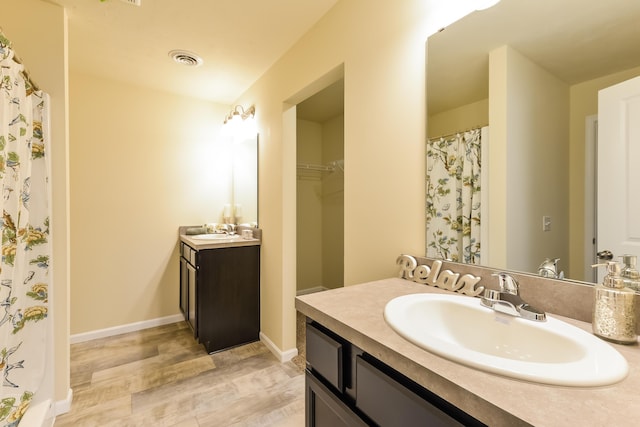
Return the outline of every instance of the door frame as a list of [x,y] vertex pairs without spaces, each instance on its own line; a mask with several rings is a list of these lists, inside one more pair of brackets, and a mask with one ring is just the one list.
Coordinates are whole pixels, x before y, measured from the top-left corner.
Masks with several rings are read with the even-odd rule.
[[585,117],[585,164],[584,187],[584,264],[583,277],[585,281],[590,281],[595,283],[597,279],[597,271],[590,266],[596,262],[597,244],[597,137],[598,117],[596,113],[595,115]]

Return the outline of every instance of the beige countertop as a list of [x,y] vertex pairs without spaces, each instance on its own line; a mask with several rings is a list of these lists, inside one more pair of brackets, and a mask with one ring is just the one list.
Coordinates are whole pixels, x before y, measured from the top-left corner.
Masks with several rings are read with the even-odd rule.
[[[238,225],[236,230],[239,237],[231,239],[213,240],[204,240],[195,238],[197,235],[186,234],[188,229],[192,228],[203,227],[200,225],[196,225],[192,226],[180,226],[178,229],[179,240],[195,250],[199,250],[223,248],[250,246],[256,246],[261,245],[262,237],[262,229],[242,225]],[[245,230],[251,230],[253,235],[253,239],[244,239],[240,234]]]
[[[445,291],[399,278],[392,278],[296,297],[297,310],[327,327],[362,349],[490,426],[513,426],[524,425],[547,426],[640,426],[640,349],[637,345],[627,346],[611,344],[628,360],[630,372],[623,381],[609,386],[592,388],[578,388],[544,385],[517,380],[477,370],[448,360],[417,347],[394,332],[385,322],[383,312],[386,303],[396,297],[407,294],[428,292],[441,293]],[[548,313],[549,315],[591,332],[591,324]]]
[[194,239],[192,235],[180,234],[180,241],[185,243],[193,249],[198,250],[225,248],[233,247],[252,246],[261,245],[261,239],[254,238],[250,239],[246,239],[239,237],[234,239],[210,240],[204,240]]

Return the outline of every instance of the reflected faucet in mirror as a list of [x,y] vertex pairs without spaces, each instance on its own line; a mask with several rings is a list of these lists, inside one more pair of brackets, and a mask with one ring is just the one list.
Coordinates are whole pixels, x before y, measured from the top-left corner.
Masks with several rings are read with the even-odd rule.
[[555,258],[551,259],[547,257],[540,265],[538,269],[538,275],[542,277],[560,279],[564,279],[564,272],[562,271],[558,272],[558,262],[561,258]]

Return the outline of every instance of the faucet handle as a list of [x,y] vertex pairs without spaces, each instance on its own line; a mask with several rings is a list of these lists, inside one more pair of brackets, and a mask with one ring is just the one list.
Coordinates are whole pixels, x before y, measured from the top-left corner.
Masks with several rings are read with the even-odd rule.
[[517,280],[507,273],[505,272],[499,272],[497,273],[493,273],[492,276],[497,276],[499,281],[500,291],[503,292],[515,295],[519,295],[519,286]]

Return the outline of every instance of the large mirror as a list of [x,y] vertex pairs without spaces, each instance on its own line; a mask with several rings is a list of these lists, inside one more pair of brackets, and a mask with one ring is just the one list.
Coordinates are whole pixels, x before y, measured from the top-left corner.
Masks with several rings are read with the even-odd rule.
[[246,136],[233,141],[233,161],[232,182],[233,180],[232,204],[234,207],[235,222],[241,224],[258,224],[258,142],[259,138],[256,133],[255,135]]
[[428,41],[427,86],[427,134],[430,139],[489,125],[487,156],[482,158],[483,175],[482,190],[489,198],[481,220],[488,229],[487,238],[482,240],[481,264],[494,268],[536,273],[544,258],[559,258],[558,267],[567,278],[590,282],[595,279],[588,264],[593,262],[597,247],[595,225],[595,179],[594,161],[598,90],[640,75],[640,2],[624,0],[503,0],[491,9],[475,12],[430,37]]

